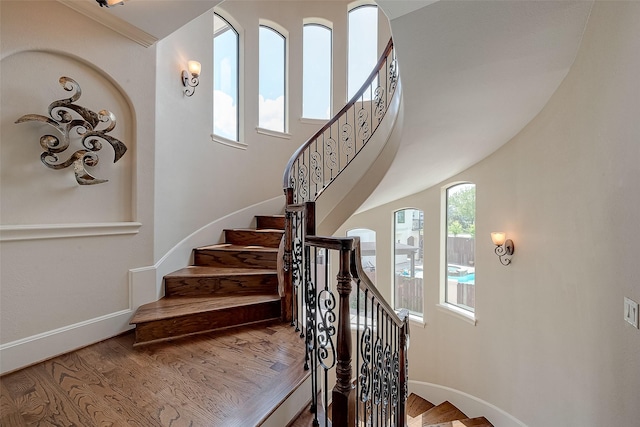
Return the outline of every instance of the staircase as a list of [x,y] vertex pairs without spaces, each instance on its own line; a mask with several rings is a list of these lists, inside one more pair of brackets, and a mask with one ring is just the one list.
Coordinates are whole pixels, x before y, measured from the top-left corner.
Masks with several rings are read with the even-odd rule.
[[284,232],[284,216],[257,216],[255,229],[229,229],[224,232],[225,242],[194,249],[194,264],[164,276],[165,296],[158,301],[140,306],[129,323],[136,325],[135,346],[179,338],[200,333],[282,318],[282,299],[277,272],[278,248]]
[[471,426],[478,427],[494,427],[485,417],[469,418],[460,410],[448,401],[435,405],[412,392],[407,401],[407,427],[467,427]]
[[[407,399],[407,427],[494,427],[485,417],[469,418],[460,410],[448,401],[443,402],[439,405],[435,405],[419,396],[412,392]],[[308,407],[289,427],[308,427],[313,425],[313,417]],[[360,415],[360,425],[364,426],[369,424],[370,419],[364,420],[364,416]],[[325,426],[324,414],[319,417],[321,426]],[[331,405],[328,410],[330,419]],[[330,420],[326,424],[330,426]]]

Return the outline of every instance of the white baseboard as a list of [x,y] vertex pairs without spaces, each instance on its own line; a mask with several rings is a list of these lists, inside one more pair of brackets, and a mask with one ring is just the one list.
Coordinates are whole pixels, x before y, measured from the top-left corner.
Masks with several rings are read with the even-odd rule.
[[0,374],[4,374],[92,344],[117,335],[130,329],[129,321],[133,312],[129,309],[121,311],[60,328],[8,343],[0,346]]
[[410,380],[409,383],[409,392],[414,393],[437,405],[447,400],[453,404],[471,418],[484,416],[496,427],[528,427],[524,423],[514,417],[503,410],[481,399],[455,389],[435,384]]

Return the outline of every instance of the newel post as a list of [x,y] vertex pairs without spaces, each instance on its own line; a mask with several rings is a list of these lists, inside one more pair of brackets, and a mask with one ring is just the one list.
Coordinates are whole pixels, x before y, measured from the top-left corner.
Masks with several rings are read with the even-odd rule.
[[352,287],[352,277],[350,271],[350,263],[353,239],[344,239],[340,251],[339,272],[337,276],[337,291],[339,295],[339,313],[337,335],[336,378],[336,384],[332,393],[332,425],[336,427],[355,426],[355,394],[352,387],[351,379],[352,375],[351,356],[352,342],[350,325],[349,298]]

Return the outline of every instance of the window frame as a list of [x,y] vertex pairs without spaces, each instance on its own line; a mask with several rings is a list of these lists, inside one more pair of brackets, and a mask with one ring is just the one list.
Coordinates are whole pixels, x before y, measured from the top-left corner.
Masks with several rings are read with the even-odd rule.
[[[439,303],[437,308],[442,311],[452,315],[473,325],[477,324],[476,316],[477,310],[476,304],[474,303],[473,311],[457,304],[448,302],[447,298],[448,278],[448,221],[449,199],[449,190],[460,185],[473,185],[476,190],[477,186],[474,182],[468,181],[457,181],[449,183],[441,188],[441,204],[442,208],[441,223],[441,245],[440,282]],[[477,203],[474,202],[474,225],[476,220],[476,207]],[[475,284],[475,275],[474,278],[474,296],[476,291]],[[475,235],[474,233],[474,255],[475,253]],[[475,273],[475,254],[474,256],[474,275]]]
[[[403,308],[409,309],[412,320],[423,323],[425,313],[424,306],[425,308],[424,254],[424,230],[424,211],[415,207],[405,207],[393,211],[392,216],[392,239],[391,243],[392,269],[392,289],[391,291],[394,310],[399,310]],[[416,288],[420,287],[420,294],[422,299],[420,305],[421,312],[413,310],[408,307],[397,307],[398,297],[397,291],[398,285],[397,281],[398,277],[396,273],[396,257],[399,256],[396,252],[397,238],[397,224],[402,224],[406,230],[413,236],[413,232],[417,231],[418,237],[417,248],[418,261],[422,260],[422,265],[423,271],[420,285],[413,284]],[[411,216],[411,221],[406,221],[407,212],[409,210],[417,212],[419,218],[422,217],[423,221],[421,230],[413,230],[413,213]],[[404,222],[397,222],[399,212],[403,214]],[[414,269],[414,277],[409,272],[409,279],[417,279]],[[423,243],[422,248],[420,248],[420,238],[422,237]],[[414,259],[414,268],[417,267]]]
[[[259,48],[258,59],[258,113],[257,117],[258,121],[256,131],[261,134],[288,139],[290,137],[289,132],[289,92],[288,88],[289,74],[288,70],[289,62],[289,34],[283,27],[272,21],[260,20],[258,30],[258,44]],[[266,29],[271,31],[282,38],[283,42],[283,122],[283,127],[282,131],[268,128],[261,126],[260,117],[260,104],[259,99],[261,94],[260,79],[261,76],[260,69],[262,62],[260,59],[261,39],[262,29]]]
[[[333,47],[333,27],[331,22],[316,18],[311,19],[305,19],[303,22],[303,52],[302,56],[303,60],[302,73],[302,102],[301,121],[324,121],[328,120],[332,117],[333,111],[333,55],[334,51]],[[305,56],[306,52],[305,48],[305,29],[312,26],[326,29],[329,33],[329,92],[328,117],[324,118],[310,117],[305,115],[305,92],[306,88],[305,81]]]
[[[368,2],[357,2],[349,7],[347,15],[347,58],[346,81],[346,89],[347,103],[356,94],[377,63],[379,51],[378,41],[379,31],[379,8],[377,4]],[[364,73],[364,80],[357,85],[357,87],[352,88],[350,85],[352,69],[351,44],[351,18],[351,14],[360,10],[364,10],[366,8],[374,8],[376,11],[375,37],[371,37],[374,41],[374,54],[372,58],[371,57],[372,63]],[[363,101],[370,101],[370,95],[367,90],[365,92]]]
[[[244,90],[243,85],[243,64],[242,62],[244,33],[238,23],[219,10],[214,10],[214,20],[213,43],[214,47],[216,37],[225,33],[230,30],[236,34],[236,85],[235,89],[236,93],[236,140],[232,139],[216,133],[215,130],[215,94],[213,103],[213,122],[211,138],[215,142],[230,146],[237,148],[246,149],[248,144],[242,142],[244,138],[243,124],[244,120],[243,95]],[[215,30],[215,19],[218,18],[225,22],[228,27],[221,32]],[[213,85],[215,93],[215,47],[213,53]]]

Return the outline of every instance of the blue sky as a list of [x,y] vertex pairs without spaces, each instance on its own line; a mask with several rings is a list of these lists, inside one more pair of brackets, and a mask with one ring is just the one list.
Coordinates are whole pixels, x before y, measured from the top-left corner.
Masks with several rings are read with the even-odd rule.
[[[304,30],[303,49],[303,117],[309,118],[330,119],[332,88],[331,84],[332,62],[331,42],[344,42],[332,40],[331,32],[326,27],[317,25],[307,25]],[[233,140],[237,140],[237,68],[236,33],[228,27],[226,22],[216,15],[214,25],[215,37],[214,44],[214,134]],[[285,46],[286,40],[278,33],[267,27],[260,27],[259,57],[259,127],[276,131],[285,132]],[[377,16],[378,12],[376,7],[361,7],[349,14],[348,95],[347,100],[358,90],[375,65],[377,58]]]

